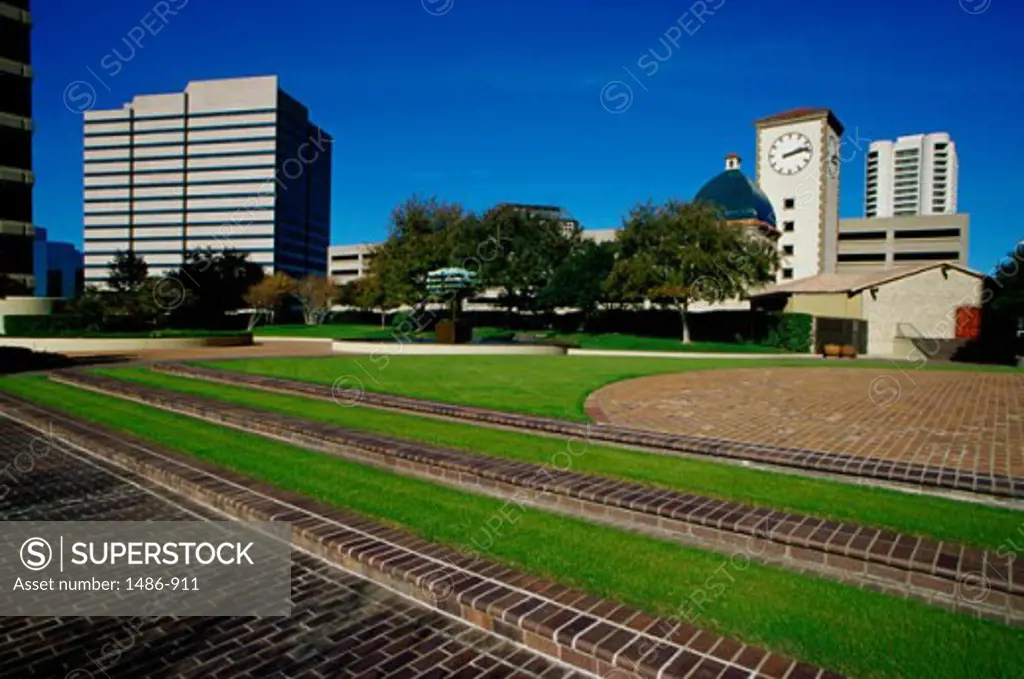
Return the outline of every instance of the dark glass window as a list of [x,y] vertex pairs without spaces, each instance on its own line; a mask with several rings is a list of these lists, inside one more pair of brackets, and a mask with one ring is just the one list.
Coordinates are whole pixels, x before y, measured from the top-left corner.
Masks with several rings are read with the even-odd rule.
[[25,77],[4,72],[0,72],[0,112],[8,113],[24,117],[31,117],[31,79]]
[[5,17],[0,17],[0,57],[24,64],[30,64],[30,28],[27,24]]
[[836,261],[841,262],[854,263],[861,262],[885,262],[885,253],[857,253],[855,254],[839,254]]
[[960,228],[947,228],[943,229],[895,230],[895,237],[898,239],[918,239],[941,238],[958,238],[960,235]]
[[32,215],[31,188],[29,184],[21,182],[13,182],[0,180],[0,220],[9,220],[25,222],[32,222]]
[[959,253],[955,252],[923,252],[919,253],[897,253],[893,256],[895,261],[955,261],[959,260]]
[[33,254],[34,240],[32,236],[17,235],[0,233],[0,274],[33,274]]
[[4,126],[0,126],[0,166],[4,166],[28,170],[32,168],[31,132]]
[[867,231],[865,232],[850,232],[840,233],[838,237],[839,241],[862,241],[885,240],[887,234],[883,231]]

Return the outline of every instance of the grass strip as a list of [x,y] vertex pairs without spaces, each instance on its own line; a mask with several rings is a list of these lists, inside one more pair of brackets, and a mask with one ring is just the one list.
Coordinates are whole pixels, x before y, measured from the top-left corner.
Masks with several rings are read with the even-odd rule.
[[505,503],[400,476],[140,405],[59,385],[36,376],[3,380],[1,389],[82,418],[118,429],[285,489],[405,527],[426,539],[468,549],[486,547],[488,557],[542,576],[663,615],[692,610],[693,595],[704,593],[699,625],[856,677],[928,677],[935,679],[1023,676],[1017,651],[1024,646],[1024,630],[959,615],[918,603],[754,564],[732,562],[717,555],[529,508],[494,530],[485,528],[487,520],[498,515]]
[[[273,358],[236,360],[199,363],[209,367],[331,385],[339,378],[346,377],[346,386],[362,385],[366,390],[578,421],[589,421],[583,406],[590,393],[607,384],[634,377],[696,370],[778,367],[840,367],[848,369],[873,369],[888,372],[899,369],[891,362],[856,361],[823,363],[822,359],[752,359],[732,358],[698,359],[567,356],[390,356],[382,355],[303,358]],[[962,370],[982,372],[1022,372],[1022,368],[946,364],[925,366],[921,369]],[[918,366],[908,365],[904,369],[911,372]]]
[[[858,524],[887,528],[898,532],[993,549],[1002,546],[1024,521],[1024,514],[1011,510],[793,475],[766,472],[722,463],[660,455],[574,440],[571,449],[572,470],[686,492],[710,496]],[[297,396],[289,396],[165,375],[140,368],[98,369],[100,374],[144,385],[333,424],[344,427],[438,446],[541,465],[557,462],[564,467],[569,444],[566,440],[438,420],[395,412],[358,407],[344,408],[328,402]]]

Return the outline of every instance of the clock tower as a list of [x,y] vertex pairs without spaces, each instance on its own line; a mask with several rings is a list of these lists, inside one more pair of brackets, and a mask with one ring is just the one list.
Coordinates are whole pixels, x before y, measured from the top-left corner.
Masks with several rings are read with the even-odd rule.
[[831,111],[825,108],[800,108],[756,121],[757,147],[756,182],[775,208],[780,235],[779,246],[783,252],[779,281],[797,279],[834,271],[838,238],[839,206],[840,142],[844,127]]

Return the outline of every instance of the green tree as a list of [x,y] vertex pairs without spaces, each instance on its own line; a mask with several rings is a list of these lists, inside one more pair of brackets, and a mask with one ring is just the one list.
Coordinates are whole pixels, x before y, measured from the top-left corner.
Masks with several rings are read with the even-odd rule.
[[481,284],[486,287],[496,287],[502,290],[499,300],[502,306],[532,311],[550,310],[554,307],[547,298],[541,298],[541,291],[551,284],[557,270],[583,242],[580,228],[538,213],[529,212],[515,207],[502,205],[492,209],[485,214],[479,226],[481,236],[485,235],[500,244],[501,256],[492,258],[481,264]]
[[627,297],[644,298],[671,305],[681,314],[683,344],[690,341],[686,315],[690,304],[697,301],[715,303],[738,297],[751,287],[773,281],[781,258],[774,242],[744,227],[723,222],[715,206],[670,200],[664,205],[643,204],[633,208],[617,238],[618,256],[608,280],[609,288]]
[[140,289],[145,283],[148,277],[148,266],[144,259],[133,251],[126,251],[118,250],[110,263],[107,281],[109,288],[118,293],[134,292]]
[[983,324],[982,337],[986,344],[984,360],[992,360],[1012,362],[1019,357],[1024,356],[1024,241],[1020,241],[1012,252],[1000,261],[989,276],[989,281],[986,285],[986,294],[982,295],[983,307],[987,303],[989,310],[985,312],[987,319]]
[[995,292],[992,301],[993,307],[1002,313],[1008,314],[1015,318],[1024,318],[1024,272],[1024,241],[1022,241],[996,266],[994,278],[996,283]]
[[380,277],[374,274],[370,274],[343,286],[339,303],[346,304],[351,304],[365,311],[379,312],[381,328],[386,327],[387,315],[389,311],[397,306],[390,301],[384,290]]
[[459,205],[440,202],[433,198],[424,200],[413,196],[392,213],[388,238],[374,250],[369,270],[370,275],[377,278],[387,306],[409,305],[420,306],[428,301],[429,295],[426,285],[427,272],[456,263],[459,245],[465,240],[462,232],[470,215]]
[[568,307],[581,311],[585,322],[597,311],[600,305],[608,299],[606,283],[615,262],[615,243],[596,243],[592,241],[584,241],[556,268],[550,282],[539,292],[538,303],[542,308]]
[[171,285],[180,287],[182,303],[174,308],[175,313],[185,324],[214,327],[221,322],[225,312],[245,307],[244,294],[264,279],[264,272],[261,266],[248,260],[248,254],[231,249],[216,251],[210,247],[189,252],[183,265],[176,271],[168,276],[163,288],[169,289]]

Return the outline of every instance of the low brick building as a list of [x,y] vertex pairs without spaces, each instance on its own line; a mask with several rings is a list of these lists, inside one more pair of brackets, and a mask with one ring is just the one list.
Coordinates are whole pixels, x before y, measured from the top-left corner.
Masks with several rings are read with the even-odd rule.
[[751,308],[808,314],[818,317],[862,320],[867,323],[867,351],[869,355],[918,360],[922,357],[947,357],[950,349],[975,336],[982,297],[982,274],[956,263],[932,263],[863,273],[823,274],[770,286],[750,294]]

